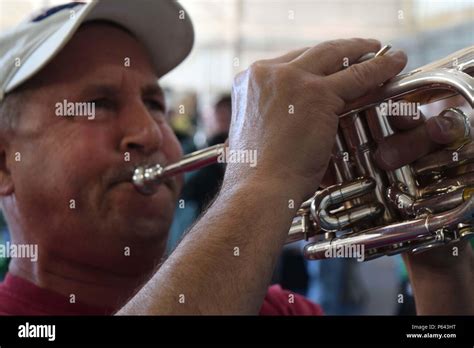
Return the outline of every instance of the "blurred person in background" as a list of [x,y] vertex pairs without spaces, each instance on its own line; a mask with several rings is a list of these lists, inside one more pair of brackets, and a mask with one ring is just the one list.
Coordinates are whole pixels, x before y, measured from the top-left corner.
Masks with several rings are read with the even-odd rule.
[[196,125],[198,117],[197,101],[197,97],[196,93],[190,93],[178,94],[169,89],[165,89],[165,96],[167,100],[171,100],[169,108],[167,111],[167,117],[169,123],[180,143],[184,154],[187,154],[196,150],[196,147],[193,138],[196,129]]
[[[217,194],[220,188],[224,176],[225,168],[225,163],[215,163],[199,170],[188,180],[183,189],[182,197],[186,202],[191,201],[196,202],[196,217],[200,215],[214,198]],[[203,116],[203,127],[205,131],[207,146],[211,146],[224,143],[228,137],[232,114],[232,104],[230,94],[226,94],[219,98],[211,111]]]
[[[172,251],[188,228],[192,225],[218,193],[224,176],[225,168],[225,163],[216,163],[190,173],[187,173],[185,177],[185,184],[178,203],[173,222],[170,231],[170,239],[168,243],[168,252]],[[225,94],[220,96],[210,111],[203,114],[202,119],[203,128],[206,135],[206,145],[210,146],[223,143],[227,140],[232,114],[231,94]]]

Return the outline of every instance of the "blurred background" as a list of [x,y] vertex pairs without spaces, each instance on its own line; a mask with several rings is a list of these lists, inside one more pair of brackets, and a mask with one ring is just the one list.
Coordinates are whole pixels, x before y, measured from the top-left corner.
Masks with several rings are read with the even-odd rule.
[[[182,0],[181,4],[185,7],[194,22],[196,35],[195,47],[184,63],[161,80],[167,95],[169,119],[186,152],[224,141],[227,135],[231,112],[230,91],[234,75],[256,60],[276,56],[293,49],[336,38],[371,37],[405,50],[409,58],[407,71],[441,58],[457,50],[474,45],[474,0],[219,0]],[[345,315],[350,314],[414,314],[414,306],[409,283],[400,257],[385,257],[365,263],[339,259],[308,263],[301,258],[301,243],[285,248],[274,276],[274,281],[291,290],[304,294],[322,305],[327,314]],[[206,207],[218,190],[224,169],[220,164],[188,175],[185,189],[177,207],[175,221],[170,234],[169,251],[173,249],[186,230]],[[48,6],[65,3],[61,0],[0,0],[0,32],[22,20],[32,12]],[[8,232],[3,221],[3,230],[0,234],[0,243],[8,239]],[[9,260],[0,258],[0,280]]]

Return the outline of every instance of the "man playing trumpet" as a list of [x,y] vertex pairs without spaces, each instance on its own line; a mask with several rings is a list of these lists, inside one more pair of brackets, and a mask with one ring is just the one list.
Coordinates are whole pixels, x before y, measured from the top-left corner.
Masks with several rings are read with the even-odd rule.
[[[38,244],[38,262],[18,258],[12,259],[6,280],[0,288],[0,313],[12,314],[319,314],[321,309],[298,296],[294,306],[281,303],[286,294],[278,288],[266,294],[274,266],[296,210],[287,208],[290,199],[298,206],[319,186],[332,182],[327,168],[338,125],[338,116],[346,104],[359,98],[399,73],[407,63],[405,53],[397,51],[343,69],[343,59],[355,62],[366,53],[379,51],[380,42],[369,39],[337,40],[290,52],[280,57],[256,62],[235,78],[233,93],[233,114],[228,143],[231,149],[255,149],[258,154],[258,165],[251,167],[237,163],[228,163],[222,187],[214,202],[190,230],[174,252],[161,264],[173,211],[182,183],[181,177],[168,180],[152,196],[143,196],[131,185],[131,168],[144,164],[176,162],[182,155],[178,141],[166,121],[163,93],[156,81],[185,58],[192,46],[192,28],[187,16],[180,20],[181,8],[176,3],[143,1],[140,7],[130,7],[128,1],[102,1],[84,5],[77,4],[48,11],[0,38],[1,61],[0,78],[1,161],[0,180],[1,201],[13,244]],[[474,314],[472,249],[461,242],[459,256],[452,257],[450,248],[441,248],[418,255],[405,255],[419,314]],[[404,120],[393,126],[405,130],[380,143],[375,157],[382,169],[397,168],[463,136],[464,125],[433,118],[426,122]],[[63,101],[95,104],[95,117],[60,117],[54,113],[56,103]],[[156,36],[156,23],[164,23]],[[291,104],[295,114],[287,113]],[[167,42],[167,35],[176,35]]]

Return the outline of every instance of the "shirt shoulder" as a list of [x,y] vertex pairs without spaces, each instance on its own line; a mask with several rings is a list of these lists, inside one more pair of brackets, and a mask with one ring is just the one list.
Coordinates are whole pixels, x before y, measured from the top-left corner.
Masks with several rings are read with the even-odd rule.
[[23,299],[22,296],[16,293],[9,288],[7,281],[0,282],[0,316],[11,315],[28,315],[28,310],[32,310],[31,309],[26,300]]
[[48,315],[108,315],[112,313],[112,309],[92,306],[78,301],[71,302],[69,297],[38,286],[26,280],[8,273],[7,274],[4,281],[0,283],[0,315],[21,315],[28,316],[33,315],[37,316]]
[[311,315],[318,316],[323,315],[323,311],[321,307],[302,296],[298,294],[282,289],[280,285],[273,285],[268,290],[259,314],[263,316],[274,315],[289,316],[294,315],[307,316]]

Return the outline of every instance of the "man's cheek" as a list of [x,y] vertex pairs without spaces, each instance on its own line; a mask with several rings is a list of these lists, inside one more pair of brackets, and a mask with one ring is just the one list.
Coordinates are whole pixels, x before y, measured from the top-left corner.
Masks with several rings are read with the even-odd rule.
[[19,181],[16,185],[14,194],[20,211],[27,216],[33,225],[38,224],[44,224],[45,217],[48,222],[48,226],[52,229],[56,228],[61,221],[69,215],[72,217],[79,204],[77,198],[66,181],[48,171],[46,171],[35,176],[34,180],[26,175],[19,176]]
[[74,210],[86,204],[85,199],[90,186],[91,178],[94,174],[95,169],[93,160],[86,161],[78,160],[76,156],[63,153],[62,155],[58,154],[54,160],[50,160],[48,167],[45,171],[41,184],[37,188],[42,191],[44,196],[48,196],[50,200],[57,201],[57,209],[64,207],[68,210]]

